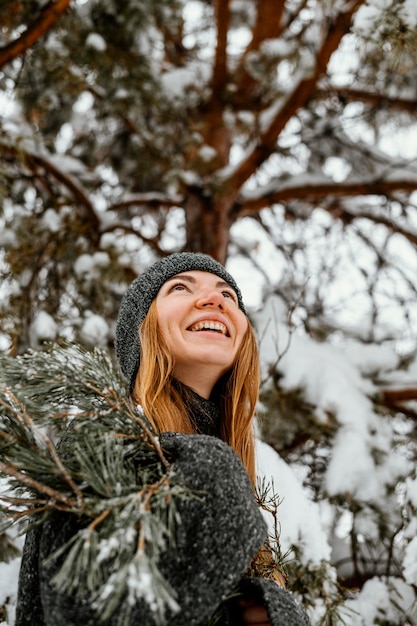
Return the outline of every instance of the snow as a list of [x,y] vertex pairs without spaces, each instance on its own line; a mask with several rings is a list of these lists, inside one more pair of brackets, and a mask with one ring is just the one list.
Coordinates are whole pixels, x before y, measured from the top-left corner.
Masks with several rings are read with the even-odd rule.
[[344,352],[348,357],[350,362],[357,367],[362,374],[370,374],[380,371],[389,371],[398,368],[399,364],[399,357],[393,346],[373,344],[365,344],[352,340],[348,340],[344,346]]
[[8,613],[9,622],[1,622],[0,625],[9,626],[7,625],[13,626],[15,617],[15,608],[17,596],[18,577],[20,566],[20,558],[16,558],[8,563],[0,562],[0,606],[6,605]]
[[198,154],[202,160],[206,162],[210,162],[211,160],[217,156],[217,151],[213,148],[212,147],[207,145],[203,145],[199,150]]
[[380,16],[381,12],[380,8],[366,3],[359,8],[354,17],[354,27],[356,32],[365,34],[369,33],[374,31],[375,23]]
[[52,155],[48,155],[49,161],[57,168],[61,170],[67,174],[75,174],[80,176],[86,173],[86,169],[84,164],[80,160],[70,156],[56,153]]
[[[267,484],[271,485],[272,492],[277,494],[281,502],[278,508],[278,517],[281,529],[280,540],[281,547],[283,554],[296,545],[301,551],[301,559],[306,563],[317,565],[323,560],[329,560],[331,550],[323,526],[318,505],[309,498],[292,469],[277,453],[273,448],[257,438],[256,446],[257,476],[265,478]],[[269,532],[273,535],[273,516],[267,512],[263,512],[269,528]]]
[[86,46],[93,48],[98,51],[101,52],[105,51],[107,47],[106,41],[104,39],[100,34],[91,32],[88,36],[86,40]]
[[10,230],[6,230],[6,228],[4,220],[0,220],[0,246],[3,248],[15,246],[17,242],[16,234]]
[[405,0],[403,5],[400,10],[400,13],[408,27],[412,29],[416,28],[417,24],[417,0]]
[[32,347],[38,347],[44,341],[53,341],[56,339],[58,332],[58,327],[51,315],[44,311],[40,310],[37,314],[32,323],[30,329],[30,338]]
[[76,260],[74,264],[74,270],[77,276],[86,280],[94,280],[99,278],[99,272],[100,268],[107,268],[110,264],[110,258],[108,253],[103,251],[97,251],[93,255],[87,254],[81,254]]
[[[344,340],[343,344],[324,344],[307,337],[300,328],[289,331],[287,324],[288,307],[277,298],[271,297],[257,316],[265,365],[273,366],[280,376],[280,384],[285,391],[300,390],[304,399],[314,407],[313,419],[320,425],[338,426],[325,474],[325,489],[346,511],[348,499],[359,500],[361,509],[354,519],[356,532],[368,539],[378,542],[380,516],[387,514],[404,523],[397,508],[399,503],[415,512],[417,508],[417,480],[414,473],[402,483],[405,474],[412,469],[408,460],[397,452],[393,436],[394,428],[407,427],[391,415],[388,419],[375,411],[372,400],[378,389],[375,378],[390,387],[409,385],[414,388],[417,380],[417,358],[406,369],[400,369],[400,357],[393,344],[376,345]],[[334,508],[325,500],[317,504],[303,487],[299,475],[267,444],[257,441],[259,469],[273,484],[282,500],[279,510],[283,551],[297,545],[303,563],[319,564],[347,545],[343,537],[338,545],[331,535]],[[401,131],[386,126],[376,148],[370,128],[354,119],[361,105],[354,103],[342,133],[335,133],[343,146],[366,150],[370,162],[374,157],[380,164],[374,178],[415,180],[416,175],[410,166],[401,168],[399,159],[393,172],[388,174],[386,153],[413,159],[417,143],[408,128],[398,142]],[[74,258],[74,275],[82,284],[101,280],[114,259],[114,252],[121,250],[118,267],[142,269],[145,251],[135,250],[131,239],[108,232],[101,236],[102,249],[107,247],[112,256],[103,251]],[[389,620],[399,624],[403,618],[388,601],[391,596],[397,599],[386,579],[375,579],[368,582],[356,599],[350,601],[348,606],[355,612],[346,616],[346,624],[365,626]],[[265,277],[259,272],[255,278],[249,262],[237,257],[229,259],[232,270],[239,265],[244,273],[245,301],[260,302],[263,281],[279,285],[287,266],[274,256],[266,258],[268,251],[255,226],[238,240],[241,222],[233,228],[238,244],[246,242],[262,250],[254,255],[269,272]],[[398,15],[410,29],[417,28],[417,0],[366,0],[354,16],[354,31],[367,37],[379,32],[385,15],[393,5]],[[164,58],[163,86],[168,97],[181,98],[208,79],[212,46],[203,46],[205,61],[174,69]],[[333,85],[350,84],[360,62],[355,34],[344,37],[329,66]],[[289,187],[325,184],[330,178],[307,173],[279,179],[278,167],[270,185],[246,186],[241,200],[256,200],[261,194],[279,192]],[[407,583],[417,585],[417,519],[402,529],[399,539],[404,547],[398,562]],[[85,311],[77,319],[79,336],[89,345],[106,345],[112,330],[99,311]],[[45,341],[54,341],[62,329],[46,310],[40,310],[33,319],[29,330],[31,346],[38,347]],[[82,124],[94,129],[93,119],[94,89],[82,93],[73,108],[74,138]],[[286,103],[276,99],[265,112],[242,111],[238,119],[254,129],[259,122],[264,131]],[[312,64],[310,55],[300,60],[300,75],[289,63],[279,66],[279,80],[284,94],[288,94]],[[15,598],[18,560],[0,565],[1,604],[9,597],[12,604]],[[309,128],[300,117],[295,116],[279,138],[280,146],[293,151]],[[299,38],[280,39],[265,40],[261,48],[263,55],[290,57]],[[0,107],[8,119],[6,130],[12,138],[30,132],[29,126],[14,125],[11,113],[20,106],[0,93]],[[87,173],[82,161],[67,155],[49,156],[50,162],[64,172],[86,177]],[[334,180],[345,180],[344,160],[326,151],[323,172]],[[198,23],[209,3],[184,1],[185,28]],[[46,232],[59,233],[63,214],[47,208],[39,218]],[[92,32],[84,39],[88,55],[99,58],[108,45],[99,33]],[[398,581],[393,584],[398,593],[399,603],[407,611],[413,597],[410,587]],[[234,0],[233,9],[251,17],[243,18],[249,23],[256,18],[256,3]],[[60,34],[51,33],[47,39],[48,50],[67,55]],[[319,39],[316,30],[307,28],[309,16],[302,12],[299,22],[305,24],[305,37],[313,50]],[[15,236],[2,220],[0,224],[0,246],[14,246]],[[399,267],[413,287],[416,269],[404,254]],[[166,249],[181,245],[176,222],[161,246]],[[403,225],[412,236],[412,216],[405,211],[403,217],[392,214],[393,224]],[[17,290],[24,292],[33,278],[33,267],[21,273]],[[156,33],[149,38],[148,56],[163,55]],[[74,142],[68,126],[60,131],[61,152]],[[372,207],[367,199],[367,211],[383,218],[388,207],[377,202]],[[186,172],[178,175],[186,184],[201,183],[196,172]],[[216,155],[211,148],[203,144],[198,154],[207,163]],[[80,0],[75,4],[84,6],[83,18],[86,26],[91,27],[89,2]],[[188,37],[190,58],[198,38],[197,29],[192,28]],[[346,1],[325,3],[327,11],[346,10]],[[83,70],[72,63],[67,70],[84,81]],[[354,305],[347,312],[346,324],[358,327],[361,322],[351,316]],[[330,117],[326,114],[322,127],[315,125],[314,132],[323,136]],[[349,181],[352,185],[364,181],[354,169]],[[350,212],[358,214],[365,209],[351,201]],[[115,211],[110,216],[109,228],[123,214]],[[126,98],[128,91],[120,86],[115,98]],[[37,152],[41,147],[27,140],[23,145]],[[13,299],[11,289],[1,307],[9,306]],[[241,158],[247,158],[254,146],[241,142],[247,151]],[[314,28],[323,28],[328,23],[319,17]],[[117,16],[117,2],[106,3]],[[224,177],[239,164],[223,169]],[[313,11],[313,3],[304,3],[307,11]],[[115,177],[115,198],[119,197],[119,188]],[[164,202],[163,194],[154,194],[153,198]],[[103,179],[110,180],[109,173],[102,169]],[[349,530],[353,520],[347,516],[345,520]],[[146,194],[137,195],[138,202],[143,202]],[[121,281],[114,290],[124,290]],[[181,205],[179,196],[171,203]],[[410,459],[413,453],[410,434]],[[179,220],[185,215],[178,210]],[[402,250],[408,249],[401,240]],[[393,315],[392,324],[398,325]]]
[[198,84],[202,84],[208,77],[210,70],[210,63],[191,63],[183,67],[171,69],[162,75],[161,83],[166,93],[167,97],[174,98],[179,98],[183,97],[186,90],[191,88]]
[[405,551],[405,556],[403,561],[404,577],[407,582],[411,585],[417,585],[417,537],[414,537],[407,547]]
[[[382,29],[384,25],[384,12],[390,9],[393,4],[392,0],[369,0],[365,4],[361,6],[355,15],[354,20],[354,30],[360,34],[368,35]],[[405,0],[398,9],[398,14],[403,21],[405,26],[411,30],[417,26],[417,4],[416,0]]]
[[106,321],[102,316],[87,311],[80,332],[82,340],[89,346],[105,346],[110,331],[109,326]]
[[[412,604],[414,600],[414,595],[412,589],[399,579],[391,579],[389,583],[378,578],[374,578],[365,583],[357,599],[347,601],[345,610],[343,614],[346,626],[373,626],[376,624],[400,624],[404,623],[404,615],[409,611],[411,617]],[[389,601],[393,591],[396,599],[395,604]]]
[[417,508],[417,479],[415,479],[407,478],[406,483],[406,487],[407,499],[412,505],[416,510]]
[[49,208],[45,212],[42,216],[42,222],[46,229],[52,232],[59,232],[61,225],[61,220],[58,212],[53,209]]
[[[302,389],[305,399],[314,406],[316,419],[323,422],[334,415],[339,426],[325,478],[327,492],[332,496],[349,494],[361,501],[378,503],[385,497],[387,485],[395,485],[398,479],[410,469],[410,462],[391,448],[392,430],[373,410],[370,397],[376,390],[370,381],[362,376],[357,366],[359,351],[355,351],[352,343],[349,352],[326,343],[320,343],[298,333],[290,333],[282,319],[287,313],[284,303],[274,295],[267,299],[261,312],[257,314],[257,324],[260,340],[260,348],[264,363],[264,374],[271,365],[279,371],[281,388],[288,390]],[[370,350],[368,365],[375,367],[375,355]],[[389,351],[384,354],[387,361],[392,366],[395,361]],[[383,462],[377,462],[375,456],[376,449],[384,458]],[[266,337],[268,341],[262,341],[262,337]],[[353,355],[352,361],[349,354]]]

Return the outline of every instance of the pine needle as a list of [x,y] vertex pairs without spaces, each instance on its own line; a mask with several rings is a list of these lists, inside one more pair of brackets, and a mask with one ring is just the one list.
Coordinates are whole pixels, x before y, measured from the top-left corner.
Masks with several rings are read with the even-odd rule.
[[131,608],[137,600],[147,601],[157,622],[162,624],[167,610],[175,612],[178,608],[173,590],[160,573],[158,563],[164,550],[174,541],[176,525],[180,522],[176,509],[176,498],[193,496],[171,476],[169,462],[141,411],[132,405],[125,383],[114,370],[109,356],[99,349],[89,352],[77,346],[52,346],[48,352],[33,351],[15,358],[0,355],[0,472],[9,479],[10,491],[0,496],[1,511],[12,524],[26,518],[29,527],[44,520],[53,511],[63,512],[85,522],[66,544],[48,557],[48,564],[64,559],[51,582],[59,592],[76,598],[90,594],[99,622],[109,618],[123,599],[126,610],[119,620],[121,625],[127,623]]

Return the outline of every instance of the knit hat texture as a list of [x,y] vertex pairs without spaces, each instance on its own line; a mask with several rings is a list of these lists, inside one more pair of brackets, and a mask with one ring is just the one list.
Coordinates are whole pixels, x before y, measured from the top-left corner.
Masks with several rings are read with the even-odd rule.
[[145,318],[153,301],[164,283],[169,279],[183,272],[199,270],[215,274],[230,285],[237,294],[239,308],[246,314],[241,292],[234,279],[222,265],[209,256],[201,253],[175,253],[156,262],[132,282],[122,299],[116,326],[115,347],[121,370],[129,382],[131,390],[133,388],[140,361],[140,346],[138,328]]

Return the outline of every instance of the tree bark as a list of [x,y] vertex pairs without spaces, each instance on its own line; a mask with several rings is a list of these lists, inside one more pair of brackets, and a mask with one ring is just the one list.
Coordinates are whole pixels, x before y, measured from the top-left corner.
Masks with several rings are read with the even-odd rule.
[[17,57],[23,54],[50,29],[66,10],[70,4],[71,0],[56,0],[55,2],[51,0],[41,10],[38,16],[30,26],[23,32],[21,36],[0,49],[0,69],[5,65]]
[[187,251],[196,252],[200,252],[208,254],[223,264],[226,262],[227,256],[231,224],[229,207],[231,203],[227,197],[223,196],[204,196],[204,189],[196,188],[190,189],[187,195],[184,206],[186,218],[186,247]]

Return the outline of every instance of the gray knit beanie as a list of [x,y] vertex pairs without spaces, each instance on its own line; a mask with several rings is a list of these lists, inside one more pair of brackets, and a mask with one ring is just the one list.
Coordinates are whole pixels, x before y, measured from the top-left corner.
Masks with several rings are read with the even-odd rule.
[[133,389],[140,361],[140,346],[138,330],[140,325],[145,318],[153,301],[164,283],[169,279],[178,274],[188,271],[200,270],[217,275],[231,286],[237,294],[239,308],[246,314],[240,290],[233,278],[222,265],[207,255],[198,253],[186,253],[175,253],[156,262],[132,282],[122,299],[116,326],[115,346],[121,369],[130,384],[130,389]]

